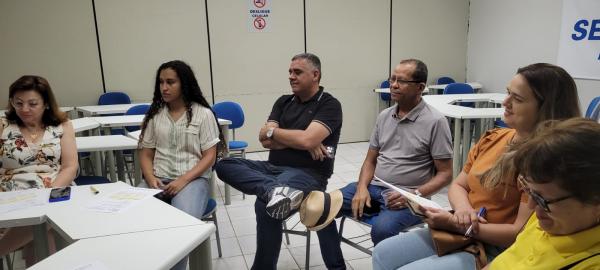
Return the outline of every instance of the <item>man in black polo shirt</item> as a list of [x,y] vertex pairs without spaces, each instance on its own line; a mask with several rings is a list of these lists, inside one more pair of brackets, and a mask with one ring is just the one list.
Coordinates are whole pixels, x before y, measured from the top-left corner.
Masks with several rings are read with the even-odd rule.
[[[269,161],[257,161],[235,158],[225,158],[214,167],[220,179],[244,193],[256,195],[255,210],[257,221],[257,248],[252,269],[276,269],[282,238],[282,220],[298,209],[303,197],[313,190],[325,191],[328,179],[333,172],[335,150],[338,144],[342,122],[342,111],[340,102],[320,87],[321,71],[319,58],[315,54],[306,53],[293,56],[289,71],[289,79],[293,94],[281,96],[275,103],[267,122],[259,133],[259,139],[262,145],[270,150]],[[342,254],[335,221],[323,229],[317,232],[323,259],[328,269],[346,269]]]

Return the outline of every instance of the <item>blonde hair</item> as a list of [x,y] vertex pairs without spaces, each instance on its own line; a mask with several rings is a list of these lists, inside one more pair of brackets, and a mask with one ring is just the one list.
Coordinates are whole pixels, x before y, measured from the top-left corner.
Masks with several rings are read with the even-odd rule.
[[[522,76],[526,80],[528,85],[533,91],[538,104],[538,116],[537,123],[547,120],[562,120],[580,116],[579,100],[575,83],[572,77],[561,67],[545,63],[536,63],[518,69],[517,74]],[[516,169],[512,161],[520,145],[526,142],[529,138],[524,138],[519,142],[510,142],[505,153],[500,156],[495,164],[488,170],[481,175],[480,180],[483,187],[489,190],[493,189],[504,183],[511,183],[516,181]],[[505,195],[508,190],[505,188]]]

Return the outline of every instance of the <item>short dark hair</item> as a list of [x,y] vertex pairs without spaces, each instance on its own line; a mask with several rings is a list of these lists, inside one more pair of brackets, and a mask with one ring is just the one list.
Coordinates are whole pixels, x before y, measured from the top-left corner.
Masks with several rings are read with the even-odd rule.
[[12,123],[16,123],[19,125],[23,125],[23,123],[16,113],[16,111],[11,102],[10,102],[17,93],[27,91],[36,91],[42,98],[46,107],[44,110],[42,118],[42,123],[46,126],[57,126],[68,120],[66,113],[61,111],[58,105],[48,82],[45,78],[34,75],[24,75],[11,84],[9,91],[9,100],[7,108],[8,109],[5,113],[7,120]]
[[309,62],[313,67],[319,71],[319,82],[322,76],[321,66],[321,62],[319,58],[319,57],[314,54],[310,53],[302,53],[296,55],[292,57],[291,61],[294,61],[299,59],[303,59]]
[[400,60],[400,64],[412,64],[416,67],[415,68],[412,74],[412,80],[416,81],[420,83],[425,83],[427,82],[428,74],[428,70],[426,64],[420,60],[416,59],[406,59],[401,61]]
[[592,120],[578,117],[562,121],[552,120],[541,123],[532,138],[518,148],[513,160],[517,173],[523,176],[528,181],[535,183],[554,183],[583,203],[594,205],[600,204],[600,154],[600,124]]

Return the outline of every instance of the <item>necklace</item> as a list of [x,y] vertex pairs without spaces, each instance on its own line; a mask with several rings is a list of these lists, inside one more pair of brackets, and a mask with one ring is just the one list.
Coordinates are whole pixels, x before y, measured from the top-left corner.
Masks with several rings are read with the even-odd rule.
[[[31,131],[33,130],[28,129],[27,130],[29,133],[29,137],[30,137],[32,142],[35,142],[37,138],[38,138],[40,134],[39,130],[36,132]],[[43,134],[43,131],[40,133]]]

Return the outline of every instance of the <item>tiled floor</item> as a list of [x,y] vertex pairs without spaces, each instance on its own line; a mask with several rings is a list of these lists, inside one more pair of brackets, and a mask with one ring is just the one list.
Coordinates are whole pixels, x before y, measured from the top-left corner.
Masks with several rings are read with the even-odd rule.
[[[231,205],[223,206],[223,183],[219,180],[217,186],[219,226],[223,253],[223,258],[218,258],[216,248],[216,241],[213,234],[212,238],[213,258],[213,270],[237,269],[244,270],[251,268],[256,248],[256,224],[253,204],[255,200],[254,196],[246,195],[246,200],[242,199],[241,193],[232,189]],[[360,169],[368,148],[368,142],[340,144],[337,151],[334,172],[329,181],[328,191],[341,188],[357,179]],[[290,244],[283,242],[278,263],[278,269],[304,269],[306,249],[306,237],[290,235]],[[361,270],[372,269],[370,256],[342,243],[342,248],[348,269]],[[326,269],[321,256],[316,233],[312,233],[311,237],[310,256],[310,269]],[[350,221],[345,224],[344,236],[358,236],[369,232],[369,228]],[[444,207],[448,206],[446,190],[434,196],[433,199]],[[247,153],[247,159],[260,160],[267,160],[268,152]],[[299,220],[297,215],[290,219],[288,227],[294,224]],[[295,228],[302,230],[302,223]],[[366,241],[367,246],[372,245],[371,241]]]
[[[248,270],[253,262],[256,249],[256,224],[253,204],[255,200],[255,196],[247,195],[244,200],[241,193],[232,188],[232,204],[227,206],[223,206],[223,185],[221,181],[217,181],[217,199],[218,203],[217,210],[223,256],[218,259],[215,235],[211,236],[213,263],[213,270]],[[368,148],[368,142],[340,144],[337,150],[334,172],[328,183],[328,191],[340,188],[356,180]],[[277,268],[283,270],[292,269],[304,269],[306,250],[306,237],[290,235],[290,244],[283,242]],[[348,269],[361,270],[372,269],[370,256],[342,243],[342,249]],[[310,254],[310,269],[326,269],[320,253],[317,236],[314,232],[311,237]],[[345,224],[344,234],[346,237],[363,235],[369,232],[369,228],[354,222],[350,221]],[[447,194],[445,190],[432,197],[435,201],[447,208]],[[247,159],[262,160],[267,160],[268,152],[247,153]],[[18,253],[15,257],[15,270],[26,269]],[[298,215],[289,219],[288,227],[298,222]],[[294,229],[303,230],[302,223]],[[372,243],[366,240],[365,245],[370,247]]]

